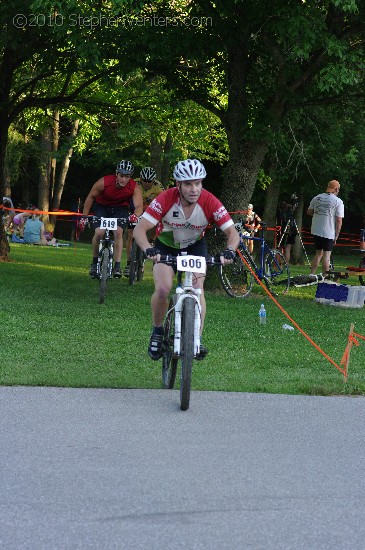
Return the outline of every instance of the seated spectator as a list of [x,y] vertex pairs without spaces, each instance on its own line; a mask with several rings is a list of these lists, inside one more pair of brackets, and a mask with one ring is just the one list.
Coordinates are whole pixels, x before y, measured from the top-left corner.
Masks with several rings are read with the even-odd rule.
[[51,223],[49,222],[44,222],[44,226],[45,232],[44,230],[44,235],[47,241],[51,241],[53,238],[53,227]]
[[[12,220],[13,229],[18,232],[20,237],[23,238],[24,234],[24,226],[26,221],[32,216],[32,212],[20,212],[14,216]],[[29,210],[34,209],[34,207],[29,206],[28,208]]]
[[24,228],[24,241],[26,244],[45,245],[49,245],[53,246],[56,245],[56,239],[52,238],[51,240],[47,241],[45,234],[44,224],[35,213],[33,216],[26,221]]

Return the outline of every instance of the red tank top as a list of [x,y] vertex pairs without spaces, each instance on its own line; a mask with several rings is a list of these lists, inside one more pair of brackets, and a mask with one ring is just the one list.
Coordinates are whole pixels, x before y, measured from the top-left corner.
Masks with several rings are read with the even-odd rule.
[[95,201],[100,204],[106,206],[129,206],[130,200],[133,196],[135,188],[137,184],[133,179],[130,179],[127,185],[123,187],[119,188],[116,185],[116,175],[108,175],[103,177],[104,183],[104,190],[99,196],[95,198]]

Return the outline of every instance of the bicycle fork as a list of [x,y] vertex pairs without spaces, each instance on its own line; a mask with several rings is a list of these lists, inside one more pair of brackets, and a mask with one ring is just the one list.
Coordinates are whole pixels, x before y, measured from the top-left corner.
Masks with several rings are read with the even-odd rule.
[[[183,303],[186,298],[193,298],[195,302],[194,331],[194,356],[197,356],[200,352],[200,338],[201,316],[201,308],[200,299],[201,289],[187,288],[180,288],[175,289],[178,296],[177,302],[175,308],[175,321],[174,344],[174,354],[181,356],[181,326]],[[189,293],[185,291],[189,289]]]

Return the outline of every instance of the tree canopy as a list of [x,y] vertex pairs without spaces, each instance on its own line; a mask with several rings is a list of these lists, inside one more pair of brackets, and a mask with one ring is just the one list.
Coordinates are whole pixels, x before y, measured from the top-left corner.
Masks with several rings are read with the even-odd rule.
[[[18,122],[23,113],[35,117],[49,108],[61,108],[85,117],[90,124],[94,115],[99,140],[110,127],[116,151],[139,149],[141,159],[153,132],[161,143],[169,136],[176,148],[170,159],[180,151],[203,158],[216,158],[225,168],[221,197],[230,209],[243,208],[251,199],[258,179],[265,178],[264,170],[275,161],[275,144],[282,143],[282,154],[294,138],[305,145],[305,153],[312,170],[329,180],[332,175],[328,173],[336,163],[336,148],[340,142],[345,156],[341,163],[356,176],[359,155],[355,138],[361,141],[360,134],[349,130],[346,136],[334,131],[324,139],[326,113],[346,113],[346,130],[353,124],[357,127],[356,107],[364,97],[364,29],[365,4],[359,0],[311,0],[296,3],[283,0],[214,0],[134,1],[113,0],[94,3],[89,0],[77,1],[15,0],[0,4],[0,178],[4,187],[4,162],[10,124]],[[314,146],[312,134],[316,127],[321,140],[331,152],[333,162],[322,163],[321,147]],[[304,162],[294,171],[297,178],[307,179]],[[300,125],[301,113],[305,113],[306,123]],[[310,108],[315,116],[309,117]]]

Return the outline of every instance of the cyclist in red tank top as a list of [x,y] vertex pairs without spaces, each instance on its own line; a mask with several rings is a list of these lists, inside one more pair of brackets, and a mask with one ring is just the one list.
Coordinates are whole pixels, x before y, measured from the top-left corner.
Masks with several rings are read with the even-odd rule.
[[[143,200],[140,188],[131,177],[134,170],[133,164],[127,160],[121,160],[116,167],[116,174],[108,175],[101,178],[93,185],[85,201],[83,212],[85,216],[89,214],[92,208],[95,216],[99,217],[128,218],[131,223],[136,223],[143,210]],[[123,231],[127,228],[127,223],[123,224],[118,224],[118,228],[114,233],[114,270],[113,274],[115,278],[120,278],[122,274],[120,265],[123,247]],[[92,278],[95,278],[97,274],[97,264],[100,239],[104,236],[106,230],[100,229],[100,221],[95,223],[95,233],[92,240],[93,254],[93,258],[89,273]],[[129,205],[131,198],[135,206],[135,213],[129,217]],[[82,218],[79,225],[82,230],[85,225]]]

